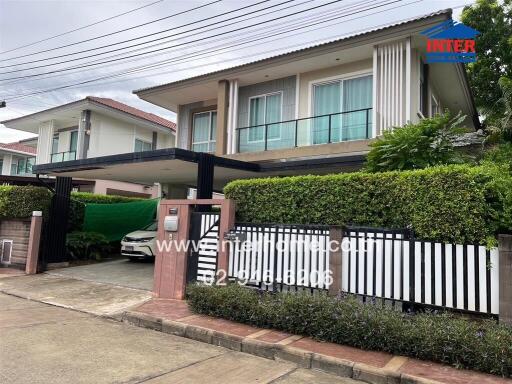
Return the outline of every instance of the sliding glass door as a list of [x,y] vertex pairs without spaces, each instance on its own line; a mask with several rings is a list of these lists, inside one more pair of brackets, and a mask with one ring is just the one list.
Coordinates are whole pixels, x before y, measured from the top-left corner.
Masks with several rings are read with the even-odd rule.
[[311,124],[311,140],[312,144],[324,144],[330,142],[336,142],[348,140],[354,140],[367,138],[371,129],[371,111],[367,112],[366,109],[372,108],[372,75],[348,79],[331,81],[313,85],[313,116]]
[[207,111],[209,112],[194,113],[193,118],[192,145],[191,147],[193,151],[200,152],[208,152],[212,153],[215,152],[216,142],[217,113],[216,111]]

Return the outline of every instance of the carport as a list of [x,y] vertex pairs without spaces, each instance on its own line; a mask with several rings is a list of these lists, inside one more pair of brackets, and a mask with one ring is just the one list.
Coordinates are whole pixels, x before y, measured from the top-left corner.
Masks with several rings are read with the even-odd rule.
[[[351,170],[361,165],[365,155],[340,156],[276,161],[272,162],[249,162],[176,148],[115,155],[47,164],[35,165],[33,171],[38,175],[56,176],[55,192],[50,213],[47,232],[42,249],[42,264],[66,261],[66,249],[65,245],[68,211],[73,178],[99,179],[151,184],[157,182],[168,186],[167,199],[184,199],[183,191],[188,187],[197,188],[197,199],[211,199],[214,191],[221,192],[223,187],[232,180],[259,177],[305,174],[322,174],[339,172],[343,170]],[[197,210],[207,210],[208,206],[198,206]]]

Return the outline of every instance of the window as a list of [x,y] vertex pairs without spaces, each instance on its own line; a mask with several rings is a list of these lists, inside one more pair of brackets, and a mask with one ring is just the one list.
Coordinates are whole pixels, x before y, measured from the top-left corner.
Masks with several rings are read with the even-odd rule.
[[330,142],[337,142],[347,140],[354,140],[367,138],[369,130],[371,113],[366,112],[372,108],[372,87],[373,75],[367,75],[349,79],[344,79],[315,84],[313,86],[313,116],[317,116],[312,122],[312,140],[313,144],[324,144]]
[[11,174],[12,175],[17,175],[17,171],[18,169],[17,164],[17,160],[16,162],[13,158],[11,165],[10,175]]
[[152,151],[152,143],[144,141],[139,139],[135,139],[135,147],[134,152]]
[[59,148],[59,134],[55,134],[53,137],[52,144],[52,152],[50,153],[55,154],[59,152],[58,146]]
[[2,173],[3,167],[3,158],[0,158],[0,174],[4,174]]
[[264,140],[265,132],[265,124],[269,124],[267,130],[267,140],[279,140],[281,136],[281,124],[273,124],[282,121],[282,93],[274,93],[253,97],[249,99],[249,126],[254,128],[249,129],[249,134],[248,141],[251,142]]
[[427,64],[420,60],[420,96],[419,105],[421,114],[425,117],[428,117],[428,93],[429,73],[429,69]]
[[78,131],[72,131],[70,134],[70,144],[69,151],[76,154],[77,149]]
[[26,159],[19,159],[17,165],[17,172],[16,174],[20,175],[25,173],[26,163]]
[[191,147],[193,151],[200,152],[215,152],[216,144],[216,137],[217,115],[217,111],[210,111],[206,112],[196,113],[193,116],[192,145]]

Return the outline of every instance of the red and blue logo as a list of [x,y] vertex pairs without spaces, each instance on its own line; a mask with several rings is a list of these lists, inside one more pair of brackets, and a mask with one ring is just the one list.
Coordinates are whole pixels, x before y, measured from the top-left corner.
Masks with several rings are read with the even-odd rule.
[[467,63],[475,62],[477,58],[476,53],[475,37],[481,33],[478,31],[461,23],[450,20],[447,21],[430,28],[420,33],[428,38],[427,43],[426,63],[433,63],[441,62],[446,63],[452,63],[456,62]]

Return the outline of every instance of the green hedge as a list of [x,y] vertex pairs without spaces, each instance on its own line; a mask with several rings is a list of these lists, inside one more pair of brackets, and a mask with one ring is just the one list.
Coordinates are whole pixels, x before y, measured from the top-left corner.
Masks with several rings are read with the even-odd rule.
[[71,192],[71,199],[68,226],[68,231],[80,231],[84,222],[85,204],[89,203],[100,204],[104,204],[123,203],[142,200],[140,198],[128,197],[113,195],[103,195],[84,192]]
[[497,166],[485,166],[453,165],[414,171],[371,173],[358,172],[323,176],[303,176],[232,181],[224,189],[225,196],[236,201],[238,220],[248,222],[343,225],[354,225],[398,228],[413,227],[417,237],[429,240],[462,243],[486,243],[498,232],[509,232],[512,228],[512,178],[505,168]]
[[46,217],[49,211],[51,200],[51,194],[46,188],[30,186],[0,186],[0,219],[25,218],[31,216],[33,211],[43,211],[43,215]]
[[262,294],[254,290],[233,284],[224,287],[216,286],[192,285],[188,287],[188,304],[194,312],[223,318],[265,328],[272,328],[295,334],[313,337],[318,340],[353,346],[358,348],[385,352],[448,364],[460,368],[466,368],[509,377],[512,373],[512,329],[491,320],[477,321],[446,314],[434,314],[430,313],[411,315],[375,305],[366,305],[349,298],[340,300],[323,294],[317,295],[295,293]]

